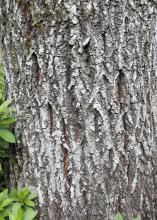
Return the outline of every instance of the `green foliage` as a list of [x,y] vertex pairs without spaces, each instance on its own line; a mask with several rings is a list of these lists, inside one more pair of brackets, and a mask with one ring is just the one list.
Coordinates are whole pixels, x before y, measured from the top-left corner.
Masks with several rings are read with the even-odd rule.
[[9,216],[10,212],[10,208],[9,207],[13,201],[13,199],[11,198],[9,198],[8,194],[8,190],[6,189],[4,190],[2,190],[4,191],[0,193],[0,220],[5,219],[5,217]]
[[15,122],[15,119],[12,114],[13,112],[13,110],[9,107],[10,101],[5,101],[4,98],[4,83],[2,69],[1,57],[2,53],[1,52],[1,47],[0,50],[0,191],[6,187],[6,169],[5,170],[5,174],[4,171],[4,167],[6,168],[7,158],[8,158],[9,152],[9,143],[15,142],[15,137],[10,130],[11,128],[11,124]]
[[35,211],[31,208],[28,208],[25,210],[22,209],[19,203],[15,203],[13,207],[10,216],[9,214],[9,219],[12,220],[33,220],[36,216],[37,215],[37,211]]
[[119,213],[118,212],[114,218],[114,220],[124,220],[121,214]]
[[19,203],[21,207],[24,207],[25,209],[29,207],[34,207],[35,205],[35,203],[31,200],[34,200],[37,196],[37,194],[35,193],[31,193],[29,189],[26,187],[25,187],[21,189],[12,189],[11,194],[10,193],[11,197],[15,200],[14,201]]
[[[124,220],[124,219],[120,213],[119,212],[115,215],[114,220]],[[140,220],[138,218],[134,218],[131,220]]]
[[15,203],[13,206],[13,207],[9,216],[10,220],[23,220],[23,212],[21,207],[19,203]]
[[[35,207],[35,204],[33,200],[37,197],[36,193],[32,193],[27,187],[25,187],[21,189],[12,189],[10,193],[9,194],[8,189],[4,189],[0,194],[0,220],[34,220],[37,214],[37,212],[34,207]],[[2,164],[3,158],[7,158],[8,156],[9,143],[15,143],[15,138],[14,134],[10,131],[11,126],[16,120],[12,113],[15,112],[9,106],[11,102],[12,101],[8,100],[5,101],[3,97],[4,91],[4,87],[2,70],[2,66],[0,63],[0,163],[0,176],[1,186],[2,184],[2,177],[4,172],[2,168]]]
[[[9,106],[9,105],[11,101],[7,100],[8,101],[2,101],[1,99],[0,112],[0,160],[2,163],[2,158],[7,157],[8,155],[9,143],[15,143],[15,138],[14,134],[10,131],[10,127],[16,120],[14,116],[12,115],[13,111]],[[1,164],[0,166],[1,168]]]
[[4,89],[3,74],[2,70],[2,66],[0,63],[0,100],[2,100],[3,99]]
[[34,193],[31,193],[29,189],[26,187],[24,188],[15,190],[14,188],[11,192],[12,193],[8,193],[8,189],[3,190],[0,194],[0,220],[7,220],[9,216],[9,219],[11,220],[34,220],[36,215],[37,215],[37,211],[34,210],[35,203],[31,200],[33,200],[38,196]]
[[[6,164],[5,166],[9,153],[9,143],[15,143],[15,137],[13,133],[11,131],[11,126],[16,120],[13,114],[15,112],[9,106],[11,102],[10,100],[4,100],[4,83],[2,69],[2,64],[0,63],[0,191],[6,187],[6,175],[3,175],[6,173],[6,169],[5,171],[3,170],[4,166],[6,168]],[[0,51],[0,61],[1,63],[1,49]]]

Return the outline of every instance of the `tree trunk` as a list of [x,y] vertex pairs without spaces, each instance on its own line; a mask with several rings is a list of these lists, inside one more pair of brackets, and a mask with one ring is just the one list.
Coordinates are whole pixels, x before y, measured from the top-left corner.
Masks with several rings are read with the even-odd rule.
[[18,146],[12,156],[11,163],[11,184],[20,186],[27,185],[37,190],[39,202],[39,220],[112,220],[114,215],[118,211],[124,214],[126,220],[130,220],[137,216],[143,220],[157,220],[157,214],[157,5],[155,0],[112,0],[90,0],[86,1],[58,0],[1,0],[1,37],[3,53],[5,78],[8,97],[12,97],[17,113],[16,134]]

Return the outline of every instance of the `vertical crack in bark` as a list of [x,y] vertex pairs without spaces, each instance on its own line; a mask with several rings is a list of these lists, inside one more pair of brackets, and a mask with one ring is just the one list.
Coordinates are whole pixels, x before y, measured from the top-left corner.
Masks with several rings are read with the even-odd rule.
[[64,137],[63,142],[61,146],[63,152],[64,158],[63,157],[64,167],[64,175],[67,176],[68,172],[69,157],[69,152],[67,148],[65,147],[65,143],[68,147],[67,142],[67,134],[65,122],[63,117],[62,124],[63,122],[63,133]]
[[49,102],[48,104],[48,108],[50,120],[50,132],[52,136],[52,134],[54,123],[54,116],[52,106]]
[[39,93],[39,89],[40,75],[40,69],[37,56],[34,52],[32,55],[33,64],[33,68],[35,75],[35,88],[37,93]]
[[117,95],[118,101],[120,105],[120,109],[122,110],[125,103],[126,97],[126,90],[125,86],[126,82],[124,81],[126,81],[126,77],[124,73],[123,74],[123,70],[120,69],[119,72],[119,74],[117,78]]
[[25,19],[26,23],[28,21],[30,13],[30,2],[27,0],[26,0],[24,4],[23,11],[23,15]]

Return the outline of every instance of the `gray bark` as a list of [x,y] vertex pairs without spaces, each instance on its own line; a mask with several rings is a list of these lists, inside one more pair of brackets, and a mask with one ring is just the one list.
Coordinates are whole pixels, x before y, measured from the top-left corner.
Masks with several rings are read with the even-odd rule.
[[16,133],[18,145],[11,159],[11,184],[20,186],[28,185],[37,190],[39,202],[39,219],[46,220],[50,219],[59,220],[112,220],[115,212],[120,211],[128,220],[136,216],[143,220],[157,220],[157,214],[157,64],[157,5],[155,0],[90,0],[86,1],[60,0],[0,0],[1,28],[1,37],[4,61],[4,72],[8,97],[12,97],[18,116],[16,127]]

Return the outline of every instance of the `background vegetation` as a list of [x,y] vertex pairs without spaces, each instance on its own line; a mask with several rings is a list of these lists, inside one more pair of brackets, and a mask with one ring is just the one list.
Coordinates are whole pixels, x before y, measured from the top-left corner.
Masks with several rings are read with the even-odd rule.
[[11,102],[11,100],[4,100],[4,84],[2,66],[2,59],[1,50],[0,53],[0,191],[1,189],[0,198],[0,220],[34,220],[37,214],[37,211],[35,211],[35,203],[32,201],[37,197],[36,193],[32,193],[27,187],[25,187],[21,189],[14,189],[8,190],[8,185],[5,177],[8,170],[5,169],[5,165],[8,161],[9,159],[9,155],[10,143],[15,143],[15,137],[13,133],[12,132],[12,124],[15,123],[16,119],[14,113],[13,115],[14,111],[10,106]]

